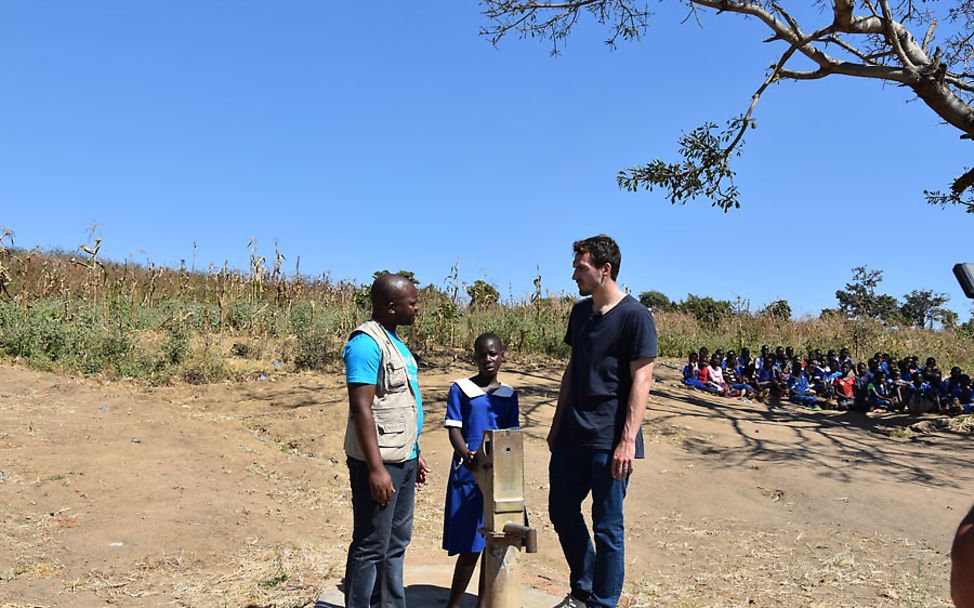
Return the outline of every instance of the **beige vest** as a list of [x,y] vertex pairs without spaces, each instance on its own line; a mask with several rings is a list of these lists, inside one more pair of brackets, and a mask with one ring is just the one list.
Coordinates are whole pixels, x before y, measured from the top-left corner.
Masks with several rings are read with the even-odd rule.
[[[383,327],[376,320],[369,320],[354,330],[351,335],[365,333],[374,339],[379,346],[382,357],[378,373],[375,395],[371,409],[376,429],[377,441],[382,461],[392,463],[403,462],[409,459],[418,438],[418,415],[415,396],[408,378],[405,360]],[[345,434],[344,448],[347,455],[360,460],[366,460],[355,431],[354,421],[350,413]]]

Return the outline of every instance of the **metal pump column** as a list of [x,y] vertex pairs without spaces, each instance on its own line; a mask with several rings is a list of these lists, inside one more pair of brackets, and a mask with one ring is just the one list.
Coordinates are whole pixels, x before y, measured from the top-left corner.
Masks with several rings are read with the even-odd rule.
[[527,553],[537,553],[537,530],[528,526],[524,499],[523,466],[524,461],[523,434],[520,429],[485,430],[483,443],[477,453],[472,471],[484,497],[484,533],[487,541],[482,567],[484,571],[484,608],[522,608],[520,549],[524,548]]

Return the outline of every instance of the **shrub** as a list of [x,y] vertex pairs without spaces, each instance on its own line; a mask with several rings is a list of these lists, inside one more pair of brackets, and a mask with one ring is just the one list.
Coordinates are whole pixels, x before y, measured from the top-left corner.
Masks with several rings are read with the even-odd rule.
[[716,326],[733,314],[733,308],[731,302],[724,300],[716,300],[708,296],[704,297],[697,296],[693,294],[688,294],[687,298],[679,304],[679,310],[692,316],[702,323],[710,325]]
[[677,304],[670,300],[666,295],[659,291],[653,290],[639,293],[639,300],[641,304],[655,311],[666,312],[676,310]]
[[467,288],[467,293],[470,299],[470,303],[471,307],[482,308],[499,302],[500,295],[497,289],[492,285],[481,279],[477,279],[474,283]]

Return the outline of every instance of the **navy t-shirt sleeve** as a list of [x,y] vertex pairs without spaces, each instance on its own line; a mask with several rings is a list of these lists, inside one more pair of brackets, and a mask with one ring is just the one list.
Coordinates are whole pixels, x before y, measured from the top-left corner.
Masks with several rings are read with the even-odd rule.
[[655,358],[658,354],[658,340],[654,317],[648,309],[643,308],[642,310],[634,310],[631,335],[632,339],[628,353],[630,360],[648,357]]
[[565,344],[572,346],[573,326],[573,321],[578,304],[575,304],[572,309],[569,316],[566,332],[564,339]]

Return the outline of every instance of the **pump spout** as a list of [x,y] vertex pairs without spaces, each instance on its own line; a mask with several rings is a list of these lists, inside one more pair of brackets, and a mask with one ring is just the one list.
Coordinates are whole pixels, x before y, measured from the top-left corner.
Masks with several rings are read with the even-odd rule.
[[504,525],[503,531],[505,535],[513,540],[512,544],[524,548],[526,553],[537,553],[537,530],[529,526],[513,523],[508,523]]

